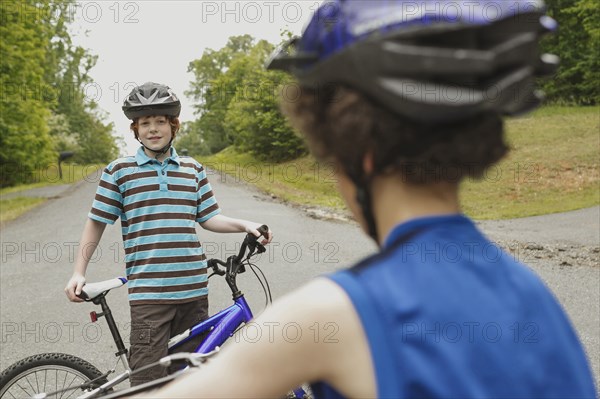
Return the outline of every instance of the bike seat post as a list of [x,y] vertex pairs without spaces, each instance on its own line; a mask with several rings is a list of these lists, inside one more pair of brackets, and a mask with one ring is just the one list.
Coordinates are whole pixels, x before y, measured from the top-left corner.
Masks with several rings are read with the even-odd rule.
[[118,356],[126,355],[128,351],[125,346],[117,326],[110,309],[106,301],[105,295],[102,295],[98,301],[102,309],[103,316],[105,317],[114,341],[118,351],[115,355]]

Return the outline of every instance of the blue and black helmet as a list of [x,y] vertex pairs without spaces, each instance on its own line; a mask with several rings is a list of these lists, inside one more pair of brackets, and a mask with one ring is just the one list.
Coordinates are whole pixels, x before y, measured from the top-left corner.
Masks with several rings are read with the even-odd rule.
[[333,84],[347,85],[360,91],[373,100],[398,114],[424,122],[437,123],[457,121],[484,112],[495,112],[505,115],[514,115],[532,110],[540,104],[543,95],[535,89],[535,78],[555,73],[559,61],[558,57],[548,54],[539,55],[539,37],[558,28],[556,22],[546,14],[543,0],[333,0],[324,2],[316,12],[300,37],[294,38],[277,50],[269,60],[267,68],[290,71],[302,86],[316,89]]

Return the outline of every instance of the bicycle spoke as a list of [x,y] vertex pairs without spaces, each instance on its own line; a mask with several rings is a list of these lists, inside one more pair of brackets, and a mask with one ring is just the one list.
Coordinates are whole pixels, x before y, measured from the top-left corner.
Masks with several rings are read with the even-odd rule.
[[26,380],[29,385],[34,393],[37,393],[30,380],[29,381],[29,376],[27,376]]
[[75,389],[72,389],[73,382],[79,377],[76,375],[74,375],[73,378],[69,384],[65,389],[65,393],[70,392],[72,393],[68,396],[66,397],[69,398],[75,391]]
[[63,382],[60,391],[61,389],[61,393],[60,398],[62,399],[62,398],[64,394],[63,389],[64,391],[66,383],[67,377],[67,373],[65,370],[65,374]]
[[26,394],[29,396],[31,396],[31,394],[22,386],[20,385],[22,384],[17,383],[16,385]]
[[47,376],[47,371],[49,371],[45,369],[44,372],[44,385],[43,392],[46,392],[46,388]]
[[40,392],[39,389],[39,384],[37,374],[37,372],[32,373],[34,374],[36,385],[36,393],[39,392]]
[[70,395],[65,398],[66,399],[72,398],[70,397],[75,394],[77,391],[78,390],[74,389],[70,391],[71,393]]

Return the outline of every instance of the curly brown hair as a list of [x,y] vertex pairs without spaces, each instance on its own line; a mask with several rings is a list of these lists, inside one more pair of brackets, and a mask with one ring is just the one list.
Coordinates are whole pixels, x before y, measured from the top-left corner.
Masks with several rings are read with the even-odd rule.
[[374,175],[399,172],[401,177],[410,183],[421,184],[436,182],[460,182],[464,177],[481,178],[486,169],[501,159],[508,151],[503,132],[503,122],[496,113],[483,114],[459,123],[447,125],[425,125],[401,117],[374,103],[357,91],[340,85],[334,85],[324,90],[300,89],[295,98],[281,101],[282,109],[293,125],[303,133],[312,152],[319,160],[332,161],[340,165],[349,176],[361,175],[364,155],[369,150],[373,152]]

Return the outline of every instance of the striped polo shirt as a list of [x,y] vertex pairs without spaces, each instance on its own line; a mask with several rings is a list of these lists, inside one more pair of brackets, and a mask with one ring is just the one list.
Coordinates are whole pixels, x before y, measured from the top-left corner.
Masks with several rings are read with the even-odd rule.
[[109,164],[103,172],[89,216],[93,220],[112,225],[120,216],[125,254],[128,293],[130,304],[186,303],[207,294],[207,280],[206,257],[196,234],[195,223],[206,221],[221,212],[213,194],[204,167],[191,157],[179,157],[173,147],[170,156],[161,163],[145,154],[141,146],[136,155],[119,159]]

